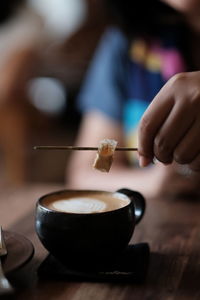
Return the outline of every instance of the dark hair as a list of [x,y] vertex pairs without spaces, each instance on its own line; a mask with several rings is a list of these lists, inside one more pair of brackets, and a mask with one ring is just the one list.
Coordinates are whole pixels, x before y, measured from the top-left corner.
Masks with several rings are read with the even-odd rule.
[[0,3],[0,23],[2,23],[9,19],[14,13],[17,7],[23,3],[27,1],[25,0],[1,0]]
[[173,26],[182,21],[181,15],[176,11],[166,4],[158,0],[104,0],[108,10],[108,14],[111,18],[111,22],[121,27],[128,35],[137,34],[150,35],[154,35],[159,36],[167,26],[169,30],[169,26]]

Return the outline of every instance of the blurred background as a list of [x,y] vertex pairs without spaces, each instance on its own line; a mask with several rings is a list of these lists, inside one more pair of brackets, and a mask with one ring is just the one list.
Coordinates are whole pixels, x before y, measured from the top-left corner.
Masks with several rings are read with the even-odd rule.
[[0,184],[7,184],[16,185],[31,182],[54,182],[63,183],[65,179],[65,170],[69,154],[61,151],[33,151],[33,145],[73,145],[81,117],[75,106],[75,100],[78,93],[86,71],[95,49],[107,23],[101,0],[2,0],[0,6],[0,114],[0,169],[1,179]]

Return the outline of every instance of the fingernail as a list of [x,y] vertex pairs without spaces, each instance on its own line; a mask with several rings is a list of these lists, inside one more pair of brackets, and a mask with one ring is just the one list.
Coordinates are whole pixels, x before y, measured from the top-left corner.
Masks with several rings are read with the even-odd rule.
[[140,167],[145,167],[151,163],[151,160],[148,158],[143,156],[139,156],[139,163]]

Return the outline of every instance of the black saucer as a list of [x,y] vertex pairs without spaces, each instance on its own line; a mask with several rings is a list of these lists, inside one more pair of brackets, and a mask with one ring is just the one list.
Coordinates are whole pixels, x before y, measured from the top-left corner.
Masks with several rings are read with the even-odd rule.
[[39,267],[38,271],[38,275],[42,278],[60,279],[80,281],[96,281],[127,282],[131,281],[134,282],[140,282],[144,281],[147,272],[149,261],[149,247],[147,243],[139,243],[141,244],[129,245],[127,248],[117,259],[113,260],[105,266],[103,264],[97,268],[91,269],[85,269],[72,266],[71,260],[69,257],[69,262],[62,263],[54,257],[49,254]]
[[5,242],[7,248],[8,254],[2,258],[2,264],[4,271],[6,275],[10,274],[15,271],[22,267],[32,259],[34,252],[34,248],[31,242],[25,237],[20,234],[16,233],[17,232],[4,231]]

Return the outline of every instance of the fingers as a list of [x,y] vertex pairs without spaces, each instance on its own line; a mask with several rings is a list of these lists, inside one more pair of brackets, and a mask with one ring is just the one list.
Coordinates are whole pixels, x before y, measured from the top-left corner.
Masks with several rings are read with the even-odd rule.
[[200,144],[199,140],[200,132],[200,121],[196,120],[192,126],[185,135],[177,146],[174,152],[174,160],[179,163],[182,164],[191,164],[193,170],[194,169],[196,164],[198,169],[198,156],[200,152]]
[[[194,122],[195,117],[195,113],[191,111],[190,113],[190,117],[187,117],[188,107],[187,102],[181,101],[176,102],[165,121],[156,136],[154,142],[154,151],[156,158],[160,161],[164,163],[171,163],[174,158],[174,150],[183,138],[188,146],[189,141],[194,139],[191,136],[186,139],[184,137]],[[181,152],[183,150],[189,150],[178,146],[176,157],[180,159],[183,158],[187,158],[187,154],[185,151]],[[178,156],[180,151],[181,156],[182,157]],[[186,163],[184,159],[184,163]]]
[[152,158],[147,157],[140,155],[139,156],[139,165],[142,167],[144,167],[148,165],[152,162]]
[[144,114],[141,120],[139,127],[139,132],[138,137],[139,135],[138,144],[138,151],[140,158],[140,165],[143,166],[147,165],[150,161],[152,161],[154,154],[154,139],[158,131],[168,116],[173,106],[173,99],[169,97],[168,101],[162,101],[166,99],[163,96],[163,90],[161,90],[154,99]]
[[198,154],[194,160],[189,164],[190,169],[194,171],[199,172],[200,170],[200,154]]
[[144,166],[148,164],[153,159],[154,154],[158,160],[164,163],[170,163],[174,160],[181,164],[190,164],[192,169],[199,169],[200,141],[199,143],[200,129],[200,118],[199,114],[200,104],[200,72],[192,72],[188,73],[178,74],[168,81],[154,99],[149,107],[146,111],[140,123],[139,130],[138,150],[140,157],[140,165]]
[[[195,120],[194,112],[190,111],[190,118],[188,118],[187,113],[187,108],[182,105],[176,104],[173,108],[158,132],[154,140],[154,151],[156,158],[160,161],[164,163],[171,163],[173,160],[180,164],[189,164],[192,170],[196,171],[200,171],[200,144],[199,140],[200,134],[200,121],[197,119]],[[143,164],[141,164],[141,157],[140,160],[140,165],[145,166],[149,163],[148,158],[143,158]]]

